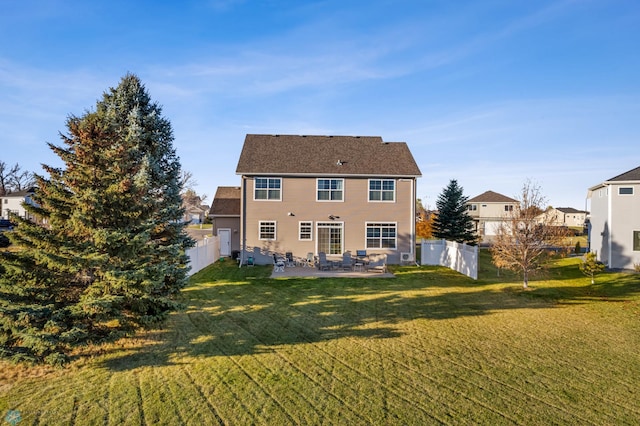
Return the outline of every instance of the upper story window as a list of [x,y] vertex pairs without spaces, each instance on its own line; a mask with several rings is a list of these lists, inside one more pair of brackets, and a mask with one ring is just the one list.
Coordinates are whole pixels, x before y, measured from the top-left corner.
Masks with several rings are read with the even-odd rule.
[[281,200],[281,186],[282,182],[281,178],[255,178],[255,182],[254,197],[255,200]]
[[631,187],[619,187],[618,189],[619,195],[633,195],[634,191],[632,190],[635,188]]
[[369,179],[369,201],[387,201],[391,202],[395,201],[395,180]]
[[469,204],[467,207],[468,210],[471,211],[477,211],[477,205],[475,204]]
[[505,205],[504,208],[505,211],[513,211],[513,205]]
[[310,221],[303,221],[299,222],[299,240],[304,241],[311,241],[312,239],[312,222]]
[[276,240],[276,221],[259,221],[259,240]]
[[342,201],[343,199],[344,179],[317,179],[317,201]]

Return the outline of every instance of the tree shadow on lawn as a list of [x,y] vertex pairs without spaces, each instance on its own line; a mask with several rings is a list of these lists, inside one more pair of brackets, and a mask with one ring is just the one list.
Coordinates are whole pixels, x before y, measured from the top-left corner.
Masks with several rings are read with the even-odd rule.
[[[186,309],[171,316],[164,329],[150,332],[151,342],[119,352],[115,350],[104,357],[103,366],[113,370],[125,370],[145,366],[169,365],[176,362],[185,362],[185,356],[197,358],[268,353],[282,346],[315,343],[345,338],[384,339],[399,337],[404,333],[401,323],[418,319],[438,320],[485,315],[504,310],[550,308],[558,305],[559,299],[585,303],[605,291],[606,284],[581,287],[540,287],[526,292],[511,283],[507,285],[477,282],[443,268],[397,268],[395,278],[358,279],[353,278],[272,279],[263,277],[270,269],[257,267],[253,270],[231,271],[233,282],[220,277],[208,280],[195,278],[183,294]],[[618,278],[614,286],[618,298],[638,291],[638,277]]]

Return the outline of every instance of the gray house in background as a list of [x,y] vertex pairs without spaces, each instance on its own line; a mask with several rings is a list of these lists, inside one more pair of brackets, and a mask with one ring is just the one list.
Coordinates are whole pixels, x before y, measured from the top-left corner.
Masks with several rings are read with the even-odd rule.
[[284,254],[290,251],[296,258],[304,258],[310,253],[316,255],[323,251],[327,256],[339,257],[349,250],[354,256],[358,250],[366,250],[368,254],[387,255],[387,263],[400,263],[400,259],[415,258],[416,179],[422,175],[406,143],[384,142],[381,137],[335,136],[263,135],[246,135],[236,172],[241,178],[241,247],[258,262],[267,261],[273,253]]
[[217,188],[209,214],[213,225],[213,235],[217,235],[220,240],[220,256],[230,256],[233,251],[240,251],[240,197],[241,191],[240,187],[221,186]]
[[590,251],[597,253],[598,260],[604,263],[610,268],[619,269],[632,269],[635,263],[640,263],[640,167],[634,169],[607,180],[588,189],[587,198],[591,200],[589,235],[589,245]]

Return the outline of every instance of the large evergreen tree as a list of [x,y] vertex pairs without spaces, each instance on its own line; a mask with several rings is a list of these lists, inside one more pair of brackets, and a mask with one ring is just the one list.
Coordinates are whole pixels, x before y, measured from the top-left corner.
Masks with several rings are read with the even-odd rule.
[[127,74],[118,86],[107,91],[97,103],[95,111],[89,111],[80,117],[72,116],[67,120],[67,134],[62,135],[63,146],[48,145],[64,162],[64,167],[43,166],[49,177],[37,176],[36,205],[27,208],[43,222],[39,224],[21,220],[11,239],[21,250],[4,254],[0,269],[0,355],[14,359],[60,363],[65,361],[70,350],[79,344],[111,340],[142,326],[159,322],[177,306],[173,297],[187,282],[187,261],[185,249],[194,244],[184,230],[180,180],[180,163],[173,147],[173,136],[170,122],[162,117],[160,105],[153,102],[137,76]]
[[433,234],[435,238],[444,239],[461,243],[476,244],[477,238],[474,228],[473,219],[468,215],[466,203],[468,198],[463,195],[463,188],[459,186],[456,180],[452,180],[439,196],[436,202],[437,209],[438,211],[433,223]]

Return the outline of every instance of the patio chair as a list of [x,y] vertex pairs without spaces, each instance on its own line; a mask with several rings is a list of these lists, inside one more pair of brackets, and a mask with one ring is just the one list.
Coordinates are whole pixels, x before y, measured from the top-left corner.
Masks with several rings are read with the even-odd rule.
[[343,253],[342,263],[341,266],[343,270],[352,270],[353,266],[353,261],[350,250],[348,251]]
[[305,260],[303,264],[303,266],[308,267],[313,267],[315,266],[315,262],[314,255],[312,252],[308,252]]
[[319,270],[331,270],[331,264],[326,258],[326,253],[322,252],[319,252],[318,255],[319,260],[318,261],[318,265],[317,265]]
[[287,252],[285,253],[286,265],[288,267],[294,267],[295,265],[295,261],[292,252]]
[[367,271],[386,273],[386,254],[377,254],[375,255],[369,255],[369,263],[365,266]]
[[285,264],[284,260],[281,258],[279,258],[274,252],[273,256],[274,262],[274,272],[284,272]]

